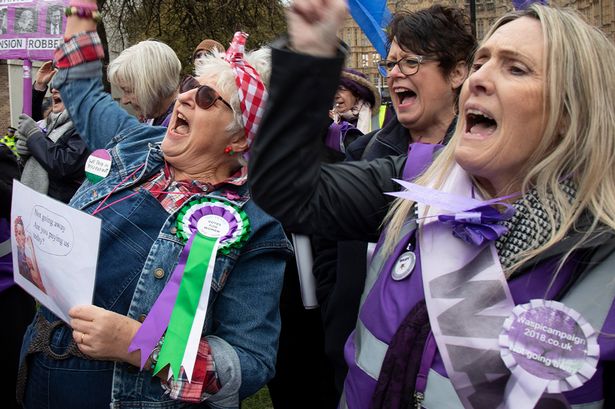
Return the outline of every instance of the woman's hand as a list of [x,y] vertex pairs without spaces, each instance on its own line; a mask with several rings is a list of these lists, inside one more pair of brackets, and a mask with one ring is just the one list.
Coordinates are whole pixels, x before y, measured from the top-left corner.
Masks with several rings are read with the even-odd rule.
[[91,305],[74,306],[69,311],[69,316],[72,318],[70,324],[73,329],[73,339],[83,353],[93,358],[108,360],[124,361],[136,366],[140,364],[139,358],[140,354],[139,350],[128,354],[128,346],[141,324],[131,318]]
[[340,115],[338,111],[338,105],[340,105],[336,103],[333,108],[329,111],[329,117],[334,121],[332,122],[339,123],[340,121]]
[[35,80],[34,89],[41,91],[46,91],[49,83],[57,71],[53,67],[53,61],[47,61],[40,67],[36,75]]
[[[96,31],[97,23],[93,19],[87,18],[82,18],[76,15],[72,15],[67,18],[67,22],[64,35],[65,38],[69,38],[78,33],[83,32],[92,31]],[[96,0],[82,0],[79,2],[85,4],[97,5]]]
[[287,14],[288,29],[291,46],[295,51],[306,54],[323,57],[331,57],[335,55],[338,43],[337,32],[342,25],[347,14],[347,6],[345,0],[295,0],[288,9]]

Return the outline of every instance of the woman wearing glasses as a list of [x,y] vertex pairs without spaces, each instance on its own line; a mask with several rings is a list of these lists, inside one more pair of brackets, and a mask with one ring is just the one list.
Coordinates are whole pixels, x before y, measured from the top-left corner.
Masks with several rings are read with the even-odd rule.
[[[396,116],[381,129],[359,137],[346,148],[347,158],[351,160],[371,160],[391,155],[407,154],[409,145],[417,150],[440,147],[448,142],[454,128],[456,115],[456,102],[461,85],[468,73],[468,62],[476,44],[463,9],[437,5],[428,8],[412,12],[399,12],[394,14],[387,33],[390,44],[387,59],[379,62],[379,71],[384,75]],[[346,339],[355,326],[366,270],[366,257],[356,257],[367,252],[367,242],[345,241],[332,244],[337,247],[337,252],[321,251],[315,261],[314,271],[319,283],[318,293],[325,331],[325,346],[326,352],[334,367],[337,391],[341,394],[344,379],[347,369],[344,359],[343,350]],[[411,153],[412,161],[420,167],[419,159],[415,159]],[[331,260],[331,254],[337,255],[337,260]]]
[[[102,88],[101,73],[103,53],[93,20],[88,18],[96,4],[93,0],[91,6],[68,18],[66,41],[55,53],[58,72],[54,80],[77,127],[100,162],[109,165],[108,173],[94,171],[69,204],[102,220],[98,266],[93,304],[71,307],[69,324],[61,321],[49,309],[41,307],[23,340],[20,376],[21,394],[26,408],[85,408],[140,407],[157,408],[202,407],[237,408],[241,400],[259,390],[273,375],[279,329],[278,301],[286,258],[292,253],[279,223],[264,213],[249,198],[243,154],[247,151],[259,123],[252,118],[245,121],[241,109],[259,110],[269,69],[269,50],[259,50],[243,58],[244,33],[236,33],[229,59],[203,58],[196,77],[183,81],[168,128],[146,126],[124,111]],[[250,89],[250,94],[239,93],[236,74],[240,74],[242,90]]]
[[[289,94],[313,95],[301,116],[316,118],[326,111],[345,57],[334,34],[346,17],[345,0],[295,0],[288,17],[290,48],[282,44],[273,49],[271,95],[250,164],[252,192],[257,203],[293,230],[307,235],[316,231],[334,238],[358,239],[379,233],[378,217],[389,207],[388,217],[369,267],[356,328],[346,344],[345,355],[349,368],[339,409],[424,408],[428,409],[537,408],[612,408],[615,353],[615,252],[615,150],[612,136],[615,132],[615,47],[605,34],[585,22],[577,12],[533,4],[526,10],[505,14],[488,32],[474,56],[471,72],[460,93],[459,122],[450,141],[414,183],[402,182],[405,188],[396,202],[383,193],[397,190],[390,178],[401,178],[416,151],[406,157],[389,157],[370,161],[307,167],[318,155],[318,142],[307,132],[286,132],[297,118],[280,114]],[[281,162],[298,157],[295,171],[271,181]],[[323,124],[314,122],[312,132]]]

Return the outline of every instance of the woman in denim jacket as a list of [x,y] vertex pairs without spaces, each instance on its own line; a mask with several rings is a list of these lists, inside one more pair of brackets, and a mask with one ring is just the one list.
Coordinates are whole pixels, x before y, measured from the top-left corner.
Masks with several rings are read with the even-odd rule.
[[[244,398],[259,390],[273,375],[279,330],[278,304],[283,272],[290,248],[279,223],[261,210],[250,199],[246,181],[245,164],[239,157],[249,148],[249,136],[254,134],[256,123],[242,121],[242,107],[231,64],[217,57],[203,62],[196,78],[191,77],[184,81],[168,128],[146,126],[128,114],[102,89],[100,58],[103,54],[93,20],[84,17],[69,16],[65,43],[56,52],[57,73],[53,84],[61,93],[75,125],[92,150],[102,149],[111,155],[111,172],[96,183],[86,181],[70,202],[71,206],[102,219],[99,256],[93,305],[72,307],[70,327],[43,306],[28,330],[23,344],[18,392],[27,408],[168,408],[191,407],[234,408]],[[183,205],[201,197],[229,203],[248,217],[250,228],[243,245],[218,253],[215,263],[208,306],[191,384],[187,382],[184,371],[167,381],[167,367],[155,376],[152,371],[161,342],[153,352],[141,358],[141,350],[128,352],[129,346],[174,271],[185,243],[177,234],[176,220]],[[269,51],[258,51],[250,56],[263,78],[268,77]],[[145,370],[138,370],[144,361]]]

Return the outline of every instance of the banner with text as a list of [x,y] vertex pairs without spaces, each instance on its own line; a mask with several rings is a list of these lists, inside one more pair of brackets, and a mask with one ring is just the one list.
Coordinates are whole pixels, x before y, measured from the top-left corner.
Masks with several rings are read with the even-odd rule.
[[64,8],[68,6],[69,0],[42,0],[34,1],[12,0],[0,0],[0,59],[22,59],[46,61],[53,58],[53,53],[62,40],[65,24]]

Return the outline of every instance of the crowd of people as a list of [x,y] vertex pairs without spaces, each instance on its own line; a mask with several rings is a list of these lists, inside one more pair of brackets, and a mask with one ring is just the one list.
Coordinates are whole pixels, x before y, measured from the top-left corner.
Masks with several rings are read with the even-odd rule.
[[[347,16],[346,0],[294,0],[287,8],[288,33],[267,46],[247,52],[247,34],[238,31],[230,41],[204,39],[192,52],[193,75],[181,78],[182,64],[171,47],[159,41],[142,41],[123,51],[107,68],[108,81],[121,92],[119,103],[104,89],[101,41],[96,31],[97,6],[95,0],[72,1],[62,44],[36,74],[32,90],[32,116],[23,114],[1,141],[0,303],[8,312],[3,362],[12,379],[1,387],[4,396],[15,396],[8,407],[41,408],[240,408],[242,401],[268,385],[274,408],[370,409],[615,408],[615,171],[615,44],[573,11],[536,3],[501,16],[478,42],[463,8],[440,5],[394,14],[387,28],[388,54],[377,64],[390,93],[391,117],[380,129],[378,121],[382,97],[364,73],[345,65],[349,47],[335,36]],[[12,179],[102,221],[93,304],[72,306],[68,323],[15,285],[10,240],[17,244],[18,272],[45,293],[35,247],[20,216],[11,224]],[[109,173],[94,179],[85,172],[87,159],[101,151],[110,157]],[[298,278],[311,254],[313,289]],[[303,308],[305,291],[312,291],[318,304]],[[49,110],[43,107],[46,94],[51,93]]]

